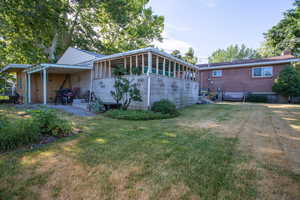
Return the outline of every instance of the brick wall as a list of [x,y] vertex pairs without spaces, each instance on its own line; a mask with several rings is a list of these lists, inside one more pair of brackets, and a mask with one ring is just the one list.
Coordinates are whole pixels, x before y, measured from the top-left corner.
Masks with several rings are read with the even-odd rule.
[[[231,68],[227,69],[222,69],[222,77],[212,77],[212,70],[202,71],[200,76],[201,78],[200,83],[200,87],[204,89],[208,89],[214,92],[219,88],[224,92],[255,92],[268,93],[272,92],[272,86],[274,82],[275,78],[277,78],[279,73],[286,65],[268,65],[273,67],[273,77],[269,78],[252,78],[252,67]],[[253,67],[259,67],[258,65]]]

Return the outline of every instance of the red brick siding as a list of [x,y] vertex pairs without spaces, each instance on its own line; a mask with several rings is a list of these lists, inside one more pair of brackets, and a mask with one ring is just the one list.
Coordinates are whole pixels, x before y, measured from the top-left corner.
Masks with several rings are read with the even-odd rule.
[[252,78],[252,68],[261,67],[261,66],[234,68],[222,69],[222,77],[212,77],[212,70],[201,71],[200,80],[200,87],[204,89],[208,88],[212,91],[216,91],[218,87],[225,92],[272,92],[272,87],[274,80],[278,75],[281,70],[287,65],[268,65],[273,67],[273,77],[269,78]]

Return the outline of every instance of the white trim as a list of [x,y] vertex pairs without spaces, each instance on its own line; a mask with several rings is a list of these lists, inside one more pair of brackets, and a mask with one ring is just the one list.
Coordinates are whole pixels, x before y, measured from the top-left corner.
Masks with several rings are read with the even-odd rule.
[[[273,76],[273,66],[262,66],[260,67],[252,67],[251,70],[252,78],[272,78]],[[263,70],[264,68],[268,68],[271,69],[271,76],[264,76],[263,74]],[[262,76],[255,76],[254,74],[254,70],[257,69],[261,69],[262,71]]]
[[40,71],[44,70],[42,69],[52,68],[56,68],[73,69],[88,69],[92,70],[93,68],[93,66],[88,66],[72,65],[57,64],[53,64],[44,63],[35,66],[33,67],[37,69],[32,69],[32,70],[29,68],[25,70],[28,73],[34,73]]
[[150,47],[146,47],[148,48],[145,48],[134,50],[129,51],[121,53],[114,54],[106,56],[97,59],[96,58],[94,62],[100,61],[103,60],[111,59],[121,57],[127,56],[135,54],[145,53],[150,52],[163,56],[178,62],[196,69],[198,69],[200,68],[195,65],[191,64],[180,59],[167,53],[163,52],[156,48]]
[[33,65],[25,64],[9,64],[5,66],[5,67],[0,70],[0,73],[4,72],[9,69],[15,69],[13,68],[18,69],[25,69]]
[[225,65],[209,67],[200,67],[199,70],[203,71],[203,70],[220,69],[232,68],[241,67],[245,67],[261,65],[267,65],[278,64],[287,63],[300,62],[300,58],[296,58],[296,59],[283,60],[277,61],[259,62],[243,64],[239,64]]

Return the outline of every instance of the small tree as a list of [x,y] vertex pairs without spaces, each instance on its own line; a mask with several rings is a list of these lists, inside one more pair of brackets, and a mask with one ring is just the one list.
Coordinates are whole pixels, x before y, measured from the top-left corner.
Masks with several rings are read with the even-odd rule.
[[280,73],[273,86],[273,91],[282,95],[282,96],[289,97],[289,99],[293,97],[300,96],[300,74],[298,70],[296,70],[296,68],[292,66],[287,66],[287,67],[283,69]]
[[132,83],[133,81],[134,80],[130,81],[126,78],[122,76],[127,74],[127,73],[125,69],[121,67],[117,67],[113,72],[115,76],[115,81],[114,85],[115,91],[111,91],[111,94],[114,99],[118,105],[121,104],[121,109],[126,110],[127,110],[130,105],[132,101],[142,101],[141,95],[136,83]]

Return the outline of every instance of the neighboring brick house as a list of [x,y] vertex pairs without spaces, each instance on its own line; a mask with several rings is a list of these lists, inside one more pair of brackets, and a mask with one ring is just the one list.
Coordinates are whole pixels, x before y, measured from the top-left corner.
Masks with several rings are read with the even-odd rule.
[[272,92],[272,88],[274,81],[278,76],[281,70],[288,65],[295,62],[300,62],[300,58],[296,58],[289,54],[284,54],[281,56],[273,57],[261,59],[250,59],[238,61],[230,62],[206,64],[201,64],[197,66],[200,68],[200,89],[203,91],[207,91],[219,94],[218,96],[224,99],[233,100],[240,100],[244,98],[248,93],[255,94],[268,95],[270,101],[275,102],[282,101],[276,94]]

